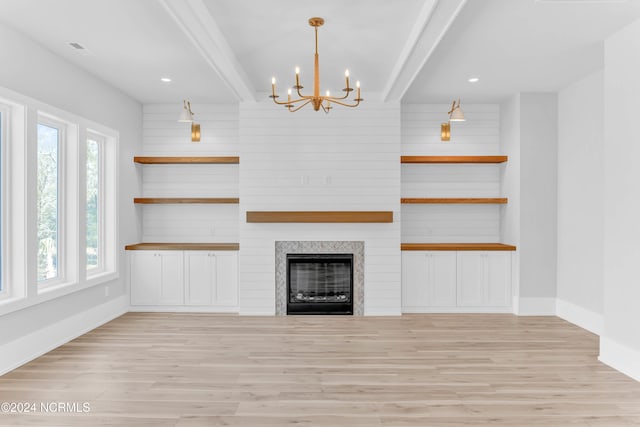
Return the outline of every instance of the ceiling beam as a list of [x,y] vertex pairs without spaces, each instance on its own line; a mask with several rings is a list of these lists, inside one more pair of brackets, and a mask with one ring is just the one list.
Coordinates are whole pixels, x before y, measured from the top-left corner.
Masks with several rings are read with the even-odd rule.
[[217,74],[235,95],[239,101],[256,101],[255,92],[244,69],[238,61],[222,32],[202,0],[160,0],[160,2],[175,22],[197,49],[207,63]]
[[464,6],[467,0],[425,0],[419,15],[393,69],[389,80],[383,92],[383,100],[399,102],[408,90],[415,79],[427,62],[446,33]]

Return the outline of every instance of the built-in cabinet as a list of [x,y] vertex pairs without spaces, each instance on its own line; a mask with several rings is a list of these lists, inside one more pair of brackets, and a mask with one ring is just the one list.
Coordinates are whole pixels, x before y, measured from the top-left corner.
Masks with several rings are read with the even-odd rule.
[[208,251],[188,251],[184,253],[185,271],[185,304],[192,306],[205,306],[236,307],[238,303],[237,274],[237,254],[231,253]]
[[511,304],[512,285],[511,274],[511,251],[402,251],[402,312],[430,312],[439,311],[443,312],[480,311],[509,311]]
[[511,307],[511,252],[457,252],[456,262],[457,262],[456,275],[457,307]]
[[[499,227],[500,209],[504,209],[509,201],[498,194],[500,189],[499,180],[501,166],[509,159],[505,156],[401,156],[401,163],[412,165],[407,167],[420,169],[403,169],[403,194],[410,195],[401,199],[403,207],[402,278],[402,312],[457,312],[474,311],[497,312],[510,311],[512,303],[512,256],[515,246],[499,242]],[[479,240],[488,235],[487,240]]]
[[184,274],[183,253],[179,251],[135,251],[130,253],[131,305],[184,305]]
[[[142,211],[145,224],[160,223],[153,228],[160,241],[131,244],[125,247],[129,255],[129,281],[131,292],[131,305],[136,309],[147,310],[218,311],[238,311],[238,243],[203,242],[203,236],[213,235],[216,227],[211,221],[212,216],[198,207],[203,205],[223,207],[240,203],[238,197],[201,197],[204,193],[215,192],[212,185],[205,185],[189,178],[193,173],[196,177],[209,176],[203,167],[221,165],[236,165],[240,162],[238,156],[209,157],[135,157],[133,162],[144,165],[160,165],[163,170],[171,165],[188,165],[169,170],[177,177],[168,185],[159,185],[165,182],[157,179],[159,171],[154,169],[149,185],[154,197],[139,197],[134,199],[135,204],[144,206],[155,205],[177,206],[177,210],[162,214],[155,212],[151,219]],[[189,211],[197,213],[197,218],[184,216]],[[179,223],[176,228],[170,220],[176,218]],[[187,230],[189,234],[178,233],[174,230]],[[173,197],[181,192],[185,197]],[[179,235],[179,241],[172,240]],[[224,209],[225,215],[230,214]],[[238,228],[234,221],[233,227]]]
[[129,251],[131,300],[131,306],[154,307],[198,307],[208,311],[237,311],[238,301],[238,262],[237,252],[223,251],[172,251],[168,250],[152,251]]
[[409,311],[418,310],[424,307],[451,307],[456,306],[456,252],[419,252],[403,252],[402,257],[402,306]]

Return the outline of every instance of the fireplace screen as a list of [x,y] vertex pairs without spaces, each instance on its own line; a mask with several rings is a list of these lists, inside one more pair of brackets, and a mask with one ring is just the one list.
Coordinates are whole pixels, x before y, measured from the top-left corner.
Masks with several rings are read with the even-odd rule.
[[353,314],[353,304],[352,300],[353,286],[353,254],[287,254],[287,273],[288,293],[287,314]]

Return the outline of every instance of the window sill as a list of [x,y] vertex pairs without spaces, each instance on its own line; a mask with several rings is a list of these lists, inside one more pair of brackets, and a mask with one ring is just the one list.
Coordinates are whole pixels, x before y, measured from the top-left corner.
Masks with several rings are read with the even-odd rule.
[[86,279],[82,284],[78,283],[70,284],[69,283],[52,285],[42,289],[35,295],[31,297],[21,296],[11,297],[0,300],[0,316],[15,312],[21,310],[77,292],[94,287],[101,284],[115,280],[119,277],[118,272],[104,272]]

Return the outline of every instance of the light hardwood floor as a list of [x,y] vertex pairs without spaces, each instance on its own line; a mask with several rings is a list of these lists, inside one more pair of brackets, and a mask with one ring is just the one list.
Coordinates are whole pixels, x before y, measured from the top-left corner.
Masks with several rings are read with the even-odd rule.
[[327,316],[247,317],[199,314],[129,313],[71,342],[0,378],[0,401],[31,402],[89,402],[91,412],[74,414],[0,414],[0,425],[79,426],[149,426],[160,427],[215,426],[324,426],[328,427],[493,426],[623,427],[640,425],[640,384],[598,362],[598,337],[554,317],[518,317],[510,315],[407,315],[400,317],[331,317]]

